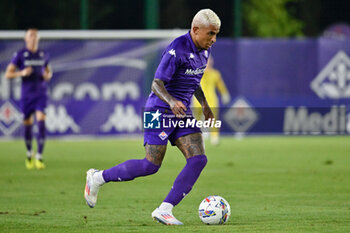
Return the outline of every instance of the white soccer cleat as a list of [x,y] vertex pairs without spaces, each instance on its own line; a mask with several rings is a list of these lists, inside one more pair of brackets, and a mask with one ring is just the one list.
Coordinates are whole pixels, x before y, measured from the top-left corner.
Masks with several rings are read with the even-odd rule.
[[86,201],[87,204],[92,208],[96,205],[98,192],[100,187],[96,182],[94,182],[93,176],[95,172],[96,172],[100,171],[95,169],[91,169],[87,171],[86,182],[86,184],[84,192],[84,197]]
[[176,219],[172,213],[171,211],[162,211],[158,209],[160,208],[156,208],[152,213],[152,218],[157,221],[163,224],[168,225],[183,225],[183,223]]

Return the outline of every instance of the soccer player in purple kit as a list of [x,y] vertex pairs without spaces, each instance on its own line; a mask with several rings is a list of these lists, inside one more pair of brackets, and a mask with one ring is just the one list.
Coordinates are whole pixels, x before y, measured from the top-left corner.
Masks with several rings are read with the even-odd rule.
[[[23,123],[24,125],[24,133],[25,143],[27,150],[27,156],[25,163],[27,169],[31,169],[35,168],[40,169],[44,169],[45,167],[42,156],[45,140],[46,131],[45,124],[45,115],[44,111],[46,107],[48,97],[47,92],[47,82],[52,78],[52,71],[49,65],[49,56],[45,51],[38,49],[39,41],[38,30],[34,28],[30,28],[26,31],[24,39],[26,47],[20,50],[15,54],[7,68],[5,74],[8,79],[19,77],[22,77],[21,99],[21,107],[24,117]],[[32,141],[33,134],[32,130],[33,126],[33,114],[35,113],[38,129],[37,139],[38,147],[35,159],[33,158]]]
[[[191,29],[188,33],[177,38],[167,47],[163,54],[152,84],[152,91],[146,103],[145,111],[154,111],[153,118],[157,118],[163,113],[172,113],[180,119],[191,115],[190,104],[193,94],[202,105],[203,112],[206,120],[215,118],[206,100],[200,85],[200,81],[203,75],[212,46],[216,41],[216,36],[220,29],[221,23],[219,18],[211,9],[203,9],[196,14],[192,21]],[[132,180],[137,177],[150,175],[156,173],[160,167],[166,151],[168,140],[182,152],[188,162],[177,177],[169,193],[160,206],[152,212],[152,218],[166,225],[183,225],[183,223],[176,219],[172,213],[172,209],[189,193],[207,162],[201,131],[198,127],[182,127],[177,126],[164,129],[144,130],[144,143],[146,155],[144,159],[126,161],[106,170],[91,169],[87,171],[86,183],[84,193],[85,200],[91,208],[95,206],[99,189],[104,183],[112,181],[116,182]]]

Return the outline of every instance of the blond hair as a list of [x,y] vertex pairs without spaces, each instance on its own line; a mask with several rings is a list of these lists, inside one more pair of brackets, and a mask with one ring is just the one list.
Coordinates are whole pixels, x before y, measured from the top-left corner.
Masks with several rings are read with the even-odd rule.
[[220,28],[221,24],[221,22],[219,18],[215,12],[210,9],[203,9],[199,11],[198,11],[194,17],[192,21],[191,29],[192,28],[195,26],[201,27],[200,26],[208,27],[211,25],[216,26],[214,27]]

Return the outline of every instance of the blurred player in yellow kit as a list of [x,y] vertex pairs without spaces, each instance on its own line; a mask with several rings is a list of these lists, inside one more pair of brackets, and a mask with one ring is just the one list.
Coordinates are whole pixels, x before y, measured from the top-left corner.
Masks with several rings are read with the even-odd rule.
[[[208,60],[207,66],[201,81],[201,85],[202,89],[205,94],[207,101],[213,112],[216,119],[219,119],[219,108],[219,99],[216,90],[220,93],[223,105],[229,104],[231,98],[229,93],[219,71],[214,68],[214,62],[213,57],[210,56]],[[213,127],[210,130],[210,140],[213,145],[217,145],[219,142],[219,129]],[[197,100],[193,97],[193,105],[194,109],[193,113],[198,120],[202,114],[201,110],[201,106]]]

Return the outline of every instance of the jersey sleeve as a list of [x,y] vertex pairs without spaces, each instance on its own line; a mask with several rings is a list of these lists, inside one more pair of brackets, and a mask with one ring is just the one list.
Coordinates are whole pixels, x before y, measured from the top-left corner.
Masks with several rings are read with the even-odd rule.
[[155,78],[162,80],[166,82],[170,81],[171,79],[175,73],[178,67],[178,60],[176,54],[176,49],[169,47],[164,52],[161,59],[160,63],[155,73]]
[[10,63],[14,65],[18,68],[20,67],[21,57],[20,53],[19,52],[15,52],[13,56]]

